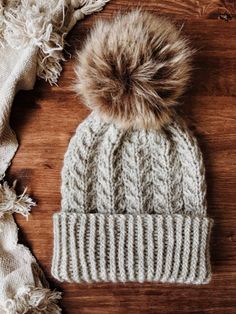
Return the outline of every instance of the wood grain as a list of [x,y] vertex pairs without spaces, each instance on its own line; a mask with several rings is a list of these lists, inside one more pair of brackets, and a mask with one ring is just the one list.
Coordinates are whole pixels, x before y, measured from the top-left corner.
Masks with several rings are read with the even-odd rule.
[[60,209],[60,174],[64,153],[77,125],[88,115],[88,111],[69,88],[74,78],[73,58],[65,63],[58,87],[52,87],[41,81],[37,82],[34,91],[19,93],[15,100],[12,114],[11,123],[20,141],[20,147],[7,176],[9,182],[18,177],[20,191],[25,186],[29,186],[29,193],[36,199],[38,206],[34,209],[28,222],[18,215],[16,219],[21,229],[20,240],[31,248],[49,279],[52,287],[56,287],[65,293],[61,304],[65,313],[72,314],[79,313],[83,314],[144,313],[225,313],[230,314],[236,313],[236,160],[236,5],[236,1],[156,1],[152,0],[140,1],[111,0],[103,11],[80,22],[69,36],[68,52],[74,54],[75,50],[80,48],[88,32],[96,20],[101,17],[109,19],[119,10],[124,11],[138,6],[159,14],[167,15],[179,25],[183,27],[183,31],[197,50],[194,62],[194,72],[190,89],[183,99],[183,106],[178,110],[185,116],[191,128],[197,136],[204,155],[207,172],[209,214],[215,221],[211,244],[213,279],[209,285],[199,287],[159,284],[96,284],[90,285],[60,284],[51,277],[50,272],[53,242],[52,227],[52,214]]

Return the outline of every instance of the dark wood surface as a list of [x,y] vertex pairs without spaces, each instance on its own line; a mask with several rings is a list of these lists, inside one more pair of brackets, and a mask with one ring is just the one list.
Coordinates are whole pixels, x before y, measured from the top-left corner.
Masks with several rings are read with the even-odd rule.
[[18,93],[14,103],[11,122],[20,142],[20,147],[6,178],[11,182],[16,177],[19,181],[19,192],[25,186],[29,186],[29,192],[39,204],[33,210],[28,222],[18,215],[16,219],[21,229],[20,240],[30,247],[49,279],[51,286],[64,292],[62,301],[63,313],[73,314],[154,313],[236,313],[236,107],[236,1],[170,1],[160,1],[150,0],[137,2],[131,1],[111,0],[102,12],[79,22],[68,38],[70,46],[66,49],[74,55],[75,49],[79,49],[94,22],[101,17],[109,19],[119,10],[126,10],[138,5],[152,12],[167,15],[174,20],[179,26],[183,25],[183,31],[197,50],[194,62],[194,73],[191,87],[183,99],[183,105],[180,110],[197,136],[204,155],[207,172],[209,215],[215,222],[212,236],[211,247],[213,278],[209,285],[201,286],[154,284],[93,284],[89,285],[61,284],[55,281],[50,274],[53,242],[52,225],[52,214],[60,209],[60,173],[64,155],[69,140],[79,123],[88,115],[88,111],[69,88],[74,78],[73,57],[64,64],[64,70],[57,86],[52,87],[43,81],[37,81],[34,91]]

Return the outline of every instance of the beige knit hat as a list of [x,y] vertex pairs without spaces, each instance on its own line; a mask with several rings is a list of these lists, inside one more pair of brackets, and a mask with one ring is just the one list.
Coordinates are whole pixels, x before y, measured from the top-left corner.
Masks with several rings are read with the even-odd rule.
[[[95,110],[78,128],[70,143],[66,153],[62,173],[62,212],[54,215],[54,252],[52,264],[52,275],[60,281],[79,282],[91,282],[110,281],[115,282],[138,281],[152,281],[200,284],[207,283],[211,277],[208,247],[212,221],[206,217],[206,189],[202,156],[195,139],[168,106],[174,104],[188,78],[190,52],[185,40],[181,39],[176,29],[168,21],[140,11],[135,11],[126,15],[117,17],[113,23],[101,22],[96,27],[81,53],[78,68],[78,75],[81,79],[77,87],[88,105]],[[139,38],[151,53],[138,56],[144,49],[134,50],[140,45]],[[137,34],[132,34],[132,40],[128,37],[136,24]],[[151,90],[155,91],[155,102],[150,107],[150,99],[154,100]],[[121,87],[118,93],[114,89],[118,83]],[[155,25],[156,31],[146,40]],[[123,102],[118,111],[117,106],[118,100]],[[114,76],[108,75],[109,65]],[[106,45],[107,49],[102,51],[99,46]],[[159,53],[153,54],[154,45]],[[143,94],[141,84],[142,80],[145,87]],[[92,99],[96,99],[97,103],[92,106]],[[160,86],[164,89],[164,93],[159,92]],[[163,26],[166,33],[162,38]],[[161,82],[160,75],[166,75]],[[125,67],[125,77],[121,75]],[[96,86],[100,86],[100,96]],[[151,57],[154,64],[148,63]],[[108,45],[111,39],[114,45]],[[110,98],[110,108],[107,102]],[[119,49],[121,56],[117,55]],[[130,56],[132,50],[134,57]],[[177,69],[182,66],[182,71]]]

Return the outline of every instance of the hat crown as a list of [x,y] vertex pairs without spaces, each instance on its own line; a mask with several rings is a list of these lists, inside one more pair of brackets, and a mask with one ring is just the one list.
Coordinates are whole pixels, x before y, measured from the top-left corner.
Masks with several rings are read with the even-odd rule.
[[78,128],[76,133],[72,139],[66,154],[62,174],[62,211],[82,213],[125,214],[165,214],[186,213],[196,215],[206,213],[206,188],[202,156],[195,140],[188,131],[177,122],[172,123],[163,131],[151,130],[124,130],[113,124],[104,123],[99,117],[92,113]]

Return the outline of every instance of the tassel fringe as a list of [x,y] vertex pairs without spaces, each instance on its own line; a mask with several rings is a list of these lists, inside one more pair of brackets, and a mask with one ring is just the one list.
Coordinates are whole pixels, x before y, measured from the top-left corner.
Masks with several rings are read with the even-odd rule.
[[97,12],[103,9],[104,5],[108,2],[110,1],[108,0],[85,0],[83,1],[79,1],[81,6],[82,6],[80,10],[81,10],[84,15],[89,15],[95,12]]
[[19,213],[26,217],[27,218],[30,212],[31,208],[31,207],[36,205],[34,201],[26,194],[27,189],[26,188],[22,194],[18,196],[15,191],[16,182],[15,180],[12,187],[8,187],[7,181],[0,185],[0,218],[6,213]]
[[37,62],[37,75],[52,84],[56,84],[62,68],[60,62],[64,60],[63,51],[65,44],[65,37],[72,27],[81,19],[85,16],[94,12],[100,11],[109,0],[49,0],[18,0],[6,1],[0,0],[0,42],[3,46],[5,42],[15,49],[20,49],[28,47],[31,45],[39,47]]
[[4,302],[4,304],[0,305],[0,314],[39,314],[37,313],[45,314],[57,314],[61,313],[61,310],[57,304],[57,303],[61,298],[61,292],[51,291],[50,289],[38,287],[39,288],[28,286],[27,287],[21,288],[14,299],[9,299]]

